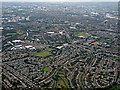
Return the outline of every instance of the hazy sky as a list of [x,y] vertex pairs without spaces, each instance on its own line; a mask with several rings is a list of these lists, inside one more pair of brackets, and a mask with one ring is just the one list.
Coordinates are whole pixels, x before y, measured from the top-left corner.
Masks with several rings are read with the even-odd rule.
[[0,1],[7,2],[118,2],[120,0],[0,0]]

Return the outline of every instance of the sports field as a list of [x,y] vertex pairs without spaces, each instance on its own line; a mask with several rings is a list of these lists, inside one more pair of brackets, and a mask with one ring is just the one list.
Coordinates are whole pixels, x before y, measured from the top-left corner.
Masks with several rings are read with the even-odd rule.
[[47,51],[44,51],[34,54],[34,56],[43,57],[51,56],[53,54],[51,52]]

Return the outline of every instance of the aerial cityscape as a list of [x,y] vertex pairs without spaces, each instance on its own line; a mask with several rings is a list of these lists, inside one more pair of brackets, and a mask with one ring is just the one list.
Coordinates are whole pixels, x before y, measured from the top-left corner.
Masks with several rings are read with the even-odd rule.
[[0,47],[2,51],[2,64],[0,67],[2,70],[2,90],[13,89],[17,90],[22,89],[46,89],[50,88],[73,89],[83,90],[90,89],[97,89],[116,90],[120,90],[120,64],[119,41],[119,17],[118,12],[119,14],[119,7],[118,2],[100,2],[98,3],[88,2],[31,2],[2,2],[2,16],[0,24],[0,40],[2,40],[2,44]]

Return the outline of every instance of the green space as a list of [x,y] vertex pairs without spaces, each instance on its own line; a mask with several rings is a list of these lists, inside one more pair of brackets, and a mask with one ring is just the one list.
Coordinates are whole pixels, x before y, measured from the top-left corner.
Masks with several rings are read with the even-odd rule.
[[112,41],[108,40],[99,40],[99,42],[101,42],[112,43]]
[[20,35],[24,33],[22,30],[18,30],[15,32],[10,32],[5,34],[8,35],[14,35],[19,34]]
[[120,90],[120,85],[115,85],[110,88],[106,90]]
[[94,30],[94,28],[86,28],[86,30]]
[[18,30],[17,33],[18,34],[20,35],[24,33],[23,32],[22,30]]
[[34,56],[42,57],[43,58],[49,56],[53,55],[52,54],[51,52],[47,51],[44,51],[34,54]]
[[48,50],[52,50],[52,48],[48,48]]
[[5,35],[16,35],[18,33],[8,33]]
[[49,67],[45,67],[44,69],[43,67],[43,71],[48,71],[46,72],[50,71],[50,68]]
[[53,51],[53,53],[56,53],[56,51]]
[[16,54],[14,55],[18,55],[20,54]]
[[57,76],[56,74],[54,78],[57,80],[56,87],[57,88],[69,88],[68,82],[64,75],[62,74],[57,74]]
[[53,54],[54,55],[58,52],[54,50],[50,52]]
[[52,88],[54,88],[55,84],[56,83],[53,83]]
[[120,57],[117,57],[114,59],[119,60],[120,60]]
[[92,38],[97,39],[101,38],[98,36],[92,36]]
[[75,34],[77,35],[73,35],[77,37],[81,36],[86,37],[91,36],[87,34]]
[[45,68],[40,69],[40,71],[46,71],[46,72],[50,71],[50,68],[49,67],[45,67]]

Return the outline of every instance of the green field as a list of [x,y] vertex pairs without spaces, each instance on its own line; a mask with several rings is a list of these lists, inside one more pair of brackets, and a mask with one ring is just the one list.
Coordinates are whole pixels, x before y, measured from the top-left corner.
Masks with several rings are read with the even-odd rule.
[[50,71],[50,68],[49,67],[45,67],[45,68],[39,70],[43,71],[47,71],[46,72]]
[[54,53],[56,53],[56,51],[51,52]]
[[34,56],[43,57],[43,58],[49,56],[53,55],[52,54],[51,52],[47,51],[44,51],[34,54]]
[[22,30],[18,30],[17,33],[18,34],[20,35],[24,33],[23,32]]
[[19,35],[23,34],[23,31],[21,30],[17,30],[19,31],[7,33],[6,35],[14,35],[19,34]]
[[5,35],[16,35],[18,33],[8,33]]
[[99,40],[99,42],[104,42],[105,44],[105,42],[110,44],[111,43],[113,42],[109,40]]
[[92,36],[92,38],[99,39],[101,37],[97,36]]
[[117,60],[120,60],[120,58],[118,57],[114,58]]
[[58,77],[56,85],[56,88],[69,88],[68,82],[64,75],[60,74],[57,74]]
[[77,34],[73,36],[77,37],[81,36],[86,37],[91,36],[87,34]]

